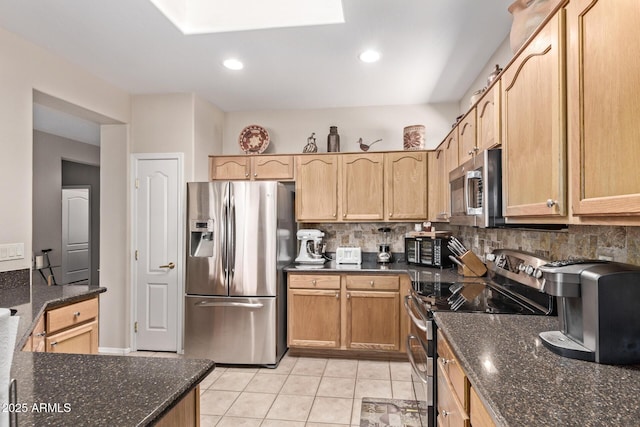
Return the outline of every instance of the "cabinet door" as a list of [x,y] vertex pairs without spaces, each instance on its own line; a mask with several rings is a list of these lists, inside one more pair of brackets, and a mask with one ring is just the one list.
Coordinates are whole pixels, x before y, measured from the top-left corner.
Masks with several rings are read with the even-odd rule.
[[261,155],[252,157],[252,179],[259,180],[279,180],[284,181],[293,180],[294,176],[294,163],[293,156],[264,156]]
[[495,424],[489,413],[484,405],[475,391],[473,387],[471,387],[470,392],[470,412],[469,410],[471,426],[476,427],[495,427]]
[[337,221],[338,184],[338,157],[334,155],[302,155],[296,157],[296,217],[298,221]]
[[365,291],[346,291],[347,304],[347,327],[346,346],[350,349],[368,349],[398,351],[400,347],[399,342],[400,323],[399,310],[399,292]]
[[459,164],[461,164],[473,157],[477,153],[476,140],[476,107],[474,106],[461,121],[458,126],[458,134],[459,136],[458,141],[459,145],[458,149],[459,153],[458,158]]
[[250,156],[210,156],[210,180],[242,180],[249,179],[250,175]]
[[399,152],[397,153],[386,153],[385,158],[386,194],[385,199],[387,220],[425,220],[427,216],[427,152]]
[[445,188],[445,176],[445,156],[443,148],[439,147],[435,151],[429,152],[428,159],[428,220],[435,221],[445,219],[446,215]]
[[615,6],[603,0],[575,0],[567,5],[568,35],[568,78],[569,86],[568,101],[572,174],[572,212],[577,215],[609,215],[640,214],[640,175],[637,170],[640,152],[640,46],[638,35],[638,24],[640,20],[640,8],[637,0],[620,0],[615,2]]
[[564,10],[560,9],[502,75],[503,131],[503,195],[506,217],[539,216],[566,215],[566,177],[565,157],[566,121],[564,105],[565,94],[564,45]]
[[383,201],[384,167],[383,154],[347,154],[341,156],[341,195],[340,204],[342,220],[380,220],[384,219]]
[[438,426],[455,427],[470,427],[470,420],[468,415],[457,398],[446,373],[441,364],[438,364],[437,387],[437,422]]
[[59,353],[98,354],[98,320],[93,321],[49,336],[45,339],[47,352]]
[[476,106],[477,110],[477,142],[478,152],[497,146],[501,144],[500,123],[500,93],[501,81],[499,80],[492,85],[490,89],[486,92]]
[[288,334],[287,341],[289,346],[325,348],[340,348],[340,290],[302,289],[289,289],[288,291],[288,301],[287,305],[288,315]]
[[451,200],[449,186],[449,173],[459,165],[458,146],[458,129],[457,127],[446,137],[444,144],[444,174],[441,185],[442,185],[442,191],[444,194],[444,214],[440,216],[441,219],[448,221],[451,215]]

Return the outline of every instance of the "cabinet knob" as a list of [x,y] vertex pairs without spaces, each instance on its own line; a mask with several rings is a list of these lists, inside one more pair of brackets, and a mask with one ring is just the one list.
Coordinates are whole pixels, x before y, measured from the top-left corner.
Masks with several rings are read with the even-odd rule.
[[41,332],[34,335],[37,337],[42,337],[46,336],[46,332],[42,331],[44,332]]
[[249,177],[249,173],[245,173],[245,177]]
[[338,299],[339,299],[339,292],[336,292],[335,294],[335,298]]
[[76,317],[79,317],[81,313],[78,311],[76,312],[75,312],[72,314]]
[[335,214],[334,212],[333,217],[336,218],[337,216],[336,212]]
[[256,173],[255,172],[253,176],[256,177],[259,175]]
[[372,279],[370,282],[371,287],[372,286],[374,286],[374,282]]
[[440,359],[442,364],[446,366],[448,364],[452,361],[451,360],[444,358],[442,358]]
[[59,343],[57,342],[52,342],[51,345],[53,347],[57,345]]
[[393,216],[392,212],[389,212],[389,215],[387,216],[392,217]]
[[347,299],[350,299],[350,293],[347,293],[346,295]]
[[344,213],[343,216],[343,218],[346,218],[346,213]]
[[313,281],[312,279],[312,283],[315,287],[317,283],[315,279]]
[[447,417],[450,413],[443,409],[442,411],[441,409],[441,414],[443,417]]
[[472,151],[471,149],[468,153],[468,155],[473,155],[474,153],[473,149]]
[[552,200],[554,199],[549,199],[546,201],[546,205],[548,208],[552,208],[552,207],[557,204],[557,201]]

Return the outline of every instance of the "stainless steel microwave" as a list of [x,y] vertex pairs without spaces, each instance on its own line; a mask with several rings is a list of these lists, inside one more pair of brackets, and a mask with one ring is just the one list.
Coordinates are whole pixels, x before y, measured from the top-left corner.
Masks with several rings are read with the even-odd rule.
[[485,228],[500,226],[505,224],[502,209],[501,148],[496,148],[483,151],[449,173],[451,211],[450,223],[454,225],[464,225]]

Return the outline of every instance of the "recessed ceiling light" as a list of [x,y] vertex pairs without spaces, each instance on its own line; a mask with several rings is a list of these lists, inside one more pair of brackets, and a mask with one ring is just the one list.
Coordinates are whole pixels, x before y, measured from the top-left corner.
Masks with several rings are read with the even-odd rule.
[[380,53],[374,50],[368,50],[363,52],[359,55],[359,59],[364,62],[368,63],[372,63],[377,61],[380,59],[381,55]]
[[231,70],[240,70],[244,67],[243,63],[236,59],[231,58],[231,59],[224,60],[223,65],[227,68]]

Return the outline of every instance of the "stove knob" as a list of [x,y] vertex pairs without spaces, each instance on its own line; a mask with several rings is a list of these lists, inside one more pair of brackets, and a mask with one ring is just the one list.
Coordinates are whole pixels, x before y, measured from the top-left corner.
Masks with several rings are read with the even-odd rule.
[[518,269],[520,272],[524,272],[526,268],[525,264],[523,263],[522,263],[518,265]]
[[525,269],[525,273],[528,275],[532,276],[534,272],[534,267],[530,265],[527,265]]
[[536,268],[534,272],[534,276],[537,280],[538,279],[542,278],[543,274],[543,272],[541,270],[537,269]]
[[487,253],[485,257],[487,261],[491,261],[492,262],[496,259],[496,255],[492,253]]

